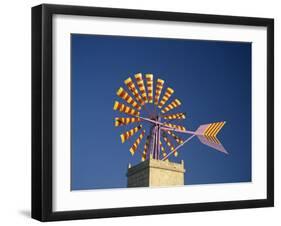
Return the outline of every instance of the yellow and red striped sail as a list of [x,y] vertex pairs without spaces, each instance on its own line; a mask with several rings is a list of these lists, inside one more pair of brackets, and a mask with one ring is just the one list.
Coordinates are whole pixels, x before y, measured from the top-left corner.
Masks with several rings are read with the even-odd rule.
[[182,144],[184,141],[179,137],[177,135],[170,131],[167,131],[168,134],[174,138],[174,141],[175,139],[178,144]]
[[174,100],[163,109],[161,111],[163,114],[166,113],[171,110],[176,108],[181,105],[181,102],[177,99]]
[[115,127],[126,125],[137,122],[140,122],[141,120],[140,118],[132,117],[116,117],[115,120]]
[[159,108],[161,109],[170,98],[171,96],[174,92],[174,90],[170,88],[167,88],[159,104],[158,105]]
[[141,134],[139,136],[135,141],[131,147],[129,151],[130,151],[131,154],[134,155],[139,145],[145,134],[145,130],[143,130]]
[[164,82],[164,80],[158,78],[156,83],[156,87],[154,99],[154,104],[157,105],[158,105],[160,96],[163,88]]
[[137,101],[142,105],[146,104],[145,103],[142,98],[138,92],[138,91],[135,86],[135,85],[130,77],[129,78],[124,81],[124,82],[128,88],[133,94]]
[[137,126],[134,128],[130,130],[125,132],[120,135],[121,141],[123,143],[131,137],[136,133],[142,128],[142,125],[138,125],[140,126]]
[[141,160],[144,161],[146,160],[147,153],[149,144],[149,136],[147,136],[146,139],[143,152],[142,151],[142,155]]
[[125,90],[121,87],[120,87],[117,92],[117,95],[124,100],[133,107],[137,109],[137,110],[141,110],[141,106],[139,105],[138,104]]
[[142,74],[140,73],[136,74],[135,73],[135,78],[137,82],[137,85],[140,91],[143,101],[146,103],[148,102],[146,91],[144,83],[142,76]]
[[174,119],[185,119],[186,118],[185,113],[177,113],[173,114],[165,115],[162,117],[165,119],[171,119],[169,120]]
[[164,125],[171,128],[177,129],[182,131],[186,131],[186,128],[184,126],[172,124],[170,123],[163,123],[163,125]]
[[[160,147],[162,154],[162,155],[164,158],[167,154],[163,145],[161,141],[160,142]],[[169,161],[167,157],[165,160],[165,161]]]
[[140,114],[140,112],[136,111],[136,110],[125,105],[117,101],[115,101],[113,109],[116,110],[117,110],[123,113],[134,116],[139,116]]
[[151,74],[146,74],[146,80],[148,95],[148,101],[149,103],[153,103],[153,75]]
[[165,142],[170,149],[173,153],[176,158],[178,156],[178,152],[173,150],[175,150],[174,144],[173,146],[172,142],[167,138],[169,137],[163,136],[163,138]]

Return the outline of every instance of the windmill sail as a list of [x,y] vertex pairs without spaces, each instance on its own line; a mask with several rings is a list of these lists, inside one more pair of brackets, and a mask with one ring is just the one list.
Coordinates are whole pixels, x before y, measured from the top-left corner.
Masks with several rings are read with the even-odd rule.
[[171,96],[174,92],[174,90],[170,88],[167,88],[166,91],[163,96],[162,99],[158,105],[158,109],[159,108],[161,109],[170,98]]
[[167,131],[167,133],[173,137],[176,141],[178,144],[182,144],[184,141],[179,137],[177,135],[170,131]]
[[[166,151],[161,141],[160,142],[160,148],[162,153],[162,157],[168,156],[167,155]],[[167,159],[166,157],[165,161],[169,161],[168,157]]]
[[165,119],[171,119],[169,120],[174,119],[185,119],[186,118],[185,113],[177,113],[173,114],[165,115],[162,117]]
[[138,92],[138,90],[137,90],[135,85],[130,77],[129,78],[124,81],[124,82],[128,88],[132,93],[138,102],[142,105],[146,104],[145,103],[142,98]]
[[174,150],[176,149],[175,148],[171,141],[170,141],[166,135],[166,133],[163,137],[164,140],[168,147],[170,148],[171,152],[173,152],[174,156],[177,157],[178,156],[178,152]]
[[125,117],[116,117],[115,120],[115,125],[116,127],[126,125],[137,122],[139,122],[142,120],[139,118],[131,117],[133,118]]
[[148,94],[148,101],[149,103],[153,103],[153,75],[151,74],[146,74],[146,79]]
[[148,147],[149,143],[149,136],[147,136],[146,139],[143,152],[142,151],[142,155],[141,160],[144,161],[146,160],[147,156]]
[[155,94],[154,99],[154,104],[157,105],[158,105],[160,96],[163,88],[164,82],[165,81],[161,79],[157,79],[156,86]]
[[181,105],[181,102],[177,99],[176,99],[173,101],[163,109],[161,111],[163,114],[175,108],[176,108]]
[[115,101],[113,109],[116,110],[117,110],[123,113],[134,116],[139,116],[140,114],[140,112],[136,111],[136,110],[129,107],[117,101]]
[[136,127],[126,132],[125,132],[120,135],[121,141],[123,143],[131,137],[136,133],[142,128],[142,125],[140,125]]
[[136,74],[135,73],[135,78],[137,82],[137,85],[141,93],[142,98],[146,104],[148,102],[147,97],[146,91],[144,83],[142,76],[142,74],[140,73]]
[[170,123],[163,123],[164,126],[169,128],[178,129],[176,130],[186,131],[186,128],[184,126],[172,124]]
[[139,136],[135,141],[131,147],[129,151],[130,151],[131,154],[134,155],[140,143],[144,136],[145,132],[145,130],[143,130],[141,134]]
[[124,100],[133,107],[137,109],[137,110],[141,110],[141,106],[139,106],[137,102],[121,87],[120,87],[117,92],[117,95]]
[[220,142],[216,137],[219,132],[225,124],[226,123],[224,120],[223,122],[219,122],[207,124],[199,126],[199,127],[195,132],[198,138],[201,142],[202,143],[215,149],[226,154],[228,154],[228,153]]

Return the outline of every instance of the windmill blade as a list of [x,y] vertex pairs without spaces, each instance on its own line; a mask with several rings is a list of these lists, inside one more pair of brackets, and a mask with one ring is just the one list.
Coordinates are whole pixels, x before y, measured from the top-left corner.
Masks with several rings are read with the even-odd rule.
[[167,155],[164,147],[161,141],[159,142],[161,151],[164,157],[165,156]]
[[174,100],[168,105],[163,109],[161,111],[163,114],[171,110],[176,108],[181,105],[181,102],[177,99]]
[[[160,147],[162,154],[163,157],[167,156],[167,154],[163,145],[161,141],[160,141],[159,145],[160,143]],[[167,157],[165,160],[165,161],[169,161]]]
[[138,118],[133,117],[135,118],[123,117],[116,117],[115,120],[115,127],[126,125],[137,122],[140,122],[141,120],[142,119]]
[[161,109],[170,98],[171,96],[174,92],[174,90],[170,88],[167,88],[162,98],[162,99],[158,105],[158,109],[159,108]]
[[128,88],[132,93],[136,99],[141,105],[141,106],[145,104],[145,103],[142,98],[138,92],[138,91],[135,86],[135,85],[130,77],[129,78],[124,81],[124,82]]
[[171,141],[169,140],[165,133],[164,134],[166,135],[163,135],[163,138],[168,147],[170,148],[171,152],[173,152],[174,156],[177,157],[178,156],[178,152],[174,150],[176,149],[175,148]]
[[215,149],[226,154],[228,154],[228,153],[220,142],[216,137],[219,132],[225,124],[226,123],[224,120],[223,122],[219,122],[202,125],[196,130],[196,134],[201,143],[202,143]]
[[186,118],[186,114],[184,113],[177,113],[173,114],[165,115],[162,117],[165,119],[169,119],[169,120],[173,119],[177,119],[181,120]]
[[147,136],[146,139],[143,152],[142,151],[142,156],[141,160],[144,161],[146,160],[147,156],[148,147],[149,143],[149,136]]
[[133,109],[117,101],[115,101],[113,109],[116,110],[117,110],[123,113],[134,116],[139,116],[140,114],[140,112],[135,110],[136,109]]
[[142,125],[138,125],[140,126],[137,126],[134,128],[130,130],[125,132],[120,135],[121,141],[123,143],[131,137],[136,133],[142,128]]
[[164,126],[170,128],[179,130],[184,131],[186,131],[186,128],[184,126],[172,124],[170,123],[163,123]]
[[137,82],[137,85],[141,93],[142,98],[146,104],[148,101],[147,96],[144,83],[142,76],[142,74],[140,73],[136,74],[135,73],[135,78]]
[[148,93],[148,101],[149,103],[153,103],[153,74],[146,74],[146,81]]
[[121,87],[120,87],[117,92],[117,95],[124,100],[133,107],[137,109],[137,110],[141,110],[141,106],[139,105],[138,104],[125,90]]
[[184,141],[179,137],[177,135],[170,131],[167,131],[168,134],[174,138],[174,141],[175,139],[178,144],[182,144]]
[[164,82],[165,81],[161,79],[157,79],[156,86],[155,94],[154,99],[154,104],[157,105],[158,105],[160,96],[163,88]]
[[129,150],[132,155],[132,157],[135,153],[139,145],[145,134],[145,130],[143,130],[141,134],[139,136],[135,141],[131,147],[130,150]]

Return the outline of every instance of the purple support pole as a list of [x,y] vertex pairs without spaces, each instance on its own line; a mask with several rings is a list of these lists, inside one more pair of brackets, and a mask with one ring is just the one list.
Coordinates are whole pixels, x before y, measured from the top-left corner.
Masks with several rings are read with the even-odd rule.
[[156,156],[155,154],[155,159],[158,159],[156,160],[160,159],[160,128],[158,124],[156,127],[155,125],[155,142],[156,140],[155,145],[156,143],[155,148],[155,152]]

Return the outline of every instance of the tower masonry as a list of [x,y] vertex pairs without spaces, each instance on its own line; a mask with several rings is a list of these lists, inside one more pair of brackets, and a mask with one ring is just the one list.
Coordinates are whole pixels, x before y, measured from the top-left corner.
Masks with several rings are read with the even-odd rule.
[[128,178],[127,183],[127,187],[159,187],[164,186],[162,187],[175,186],[180,186],[184,185],[184,174],[185,172],[183,159],[180,163],[176,163],[168,161],[163,161],[151,158],[150,158],[136,165],[128,168],[127,177]]

